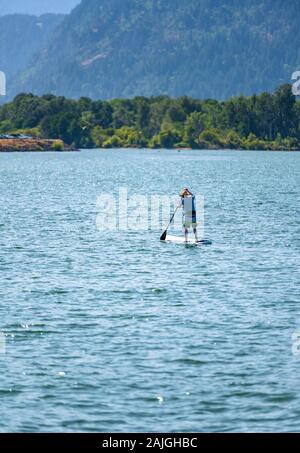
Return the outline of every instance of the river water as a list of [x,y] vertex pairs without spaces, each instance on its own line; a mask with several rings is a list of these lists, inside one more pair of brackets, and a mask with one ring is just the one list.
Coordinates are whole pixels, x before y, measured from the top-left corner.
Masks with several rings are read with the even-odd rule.
[[[169,151],[131,150],[105,151],[96,150],[77,153],[32,153],[0,155],[0,365],[0,432],[154,432],[181,432],[300,431],[300,357],[294,335],[300,332],[300,291],[299,286],[300,216],[299,188],[300,178],[300,154],[279,152]],[[160,230],[138,231],[98,231],[96,199],[103,191],[115,195],[120,187],[127,187],[130,194],[175,194],[186,185],[205,198],[205,238],[213,241],[210,246],[190,247],[159,242]]]

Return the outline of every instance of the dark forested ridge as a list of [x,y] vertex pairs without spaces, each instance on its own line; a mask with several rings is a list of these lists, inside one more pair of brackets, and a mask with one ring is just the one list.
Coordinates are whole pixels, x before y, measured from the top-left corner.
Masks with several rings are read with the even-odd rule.
[[199,100],[187,97],[173,98],[163,96],[146,98],[138,97],[131,99],[117,99],[109,101],[93,101],[88,98],[81,98],[77,101],[51,95],[39,97],[29,94],[20,94],[12,102],[0,107],[0,133],[24,133],[48,139],[60,139],[71,146],[84,148],[93,147],[105,148],[132,147],[218,149],[241,149],[296,150],[300,149],[300,104],[292,93],[291,85],[283,85],[272,94],[266,92],[258,96],[232,98],[227,101]]
[[281,84],[290,83],[292,73],[300,68],[300,29],[299,0],[82,0],[81,4],[75,8],[58,27],[47,48],[36,57],[28,70],[21,74],[9,89],[16,94],[22,91],[33,92],[40,95],[48,92],[75,98],[82,96],[105,99],[120,97],[148,96],[164,94],[177,97],[187,95],[198,98],[226,99],[242,94],[249,95],[266,91],[272,91]]
[[19,14],[11,15],[0,17],[0,70],[5,72],[7,77],[8,87],[10,88],[12,83],[12,79],[18,74],[22,73],[31,63],[32,59],[36,52],[42,50],[56,27],[63,19],[64,15],[48,14],[39,17]]

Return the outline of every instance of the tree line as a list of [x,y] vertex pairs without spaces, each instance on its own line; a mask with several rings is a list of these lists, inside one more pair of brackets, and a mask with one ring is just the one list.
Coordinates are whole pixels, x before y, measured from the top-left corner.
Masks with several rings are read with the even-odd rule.
[[76,148],[145,148],[241,149],[252,149],[289,150],[300,149],[300,103],[292,93],[291,86],[287,84],[281,86],[273,93],[263,93],[259,95],[234,97],[226,101],[206,100],[199,100],[184,96],[179,98],[171,98],[167,96],[149,97],[136,97],[132,99],[115,99],[110,101],[92,100],[86,97],[75,100],[53,95],[36,96],[32,94],[20,94],[11,102],[0,107],[0,133],[8,133],[25,132],[42,138],[59,139]]

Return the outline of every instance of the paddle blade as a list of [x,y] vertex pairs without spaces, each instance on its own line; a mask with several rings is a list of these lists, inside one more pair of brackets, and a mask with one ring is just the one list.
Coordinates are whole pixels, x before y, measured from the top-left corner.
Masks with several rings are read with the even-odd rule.
[[165,241],[167,236],[167,231],[165,231],[162,235],[160,239],[161,241]]

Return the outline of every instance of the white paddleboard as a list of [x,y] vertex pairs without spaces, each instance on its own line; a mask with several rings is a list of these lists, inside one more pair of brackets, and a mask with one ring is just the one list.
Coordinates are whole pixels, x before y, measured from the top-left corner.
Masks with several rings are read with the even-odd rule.
[[180,237],[167,235],[166,240],[162,242],[170,242],[180,244],[192,245],[211,244],[211,241],[203,240],[196,242],[194,238],[189,237],[188,241],[186,242],[184,237]]

